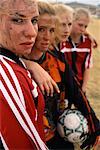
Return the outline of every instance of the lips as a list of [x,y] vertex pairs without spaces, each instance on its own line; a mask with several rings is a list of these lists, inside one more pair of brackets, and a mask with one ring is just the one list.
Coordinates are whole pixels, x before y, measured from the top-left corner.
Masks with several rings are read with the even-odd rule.
[[25,48],[32,48],[34,43],[35,42],[27,42],[19,44]]
[[41,43],[41,46],[45,49],[47,49],[49,45],[49,43]]
[[68,34],[66,34],[61,36],[66,37],[70,35]]
[[43,46],[48,46],[50,44],[48,43],[42,43]]
[[24,42],[26,43],[22,43],[19,45],[33,45],[34,42]]

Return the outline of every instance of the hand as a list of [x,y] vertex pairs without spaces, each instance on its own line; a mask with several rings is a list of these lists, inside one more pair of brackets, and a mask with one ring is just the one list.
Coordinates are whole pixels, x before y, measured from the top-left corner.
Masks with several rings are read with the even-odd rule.
[[[94,133],[90,134],[91,135],[87,134],[87,138],[80,147],[82,149],[88,150],[89,149],[95,145],[95,142],[97,145],[99,138],[97,137],[99,137],[96,133],[95,131]],[[84,135],[83,134],[83,136],[84,136]],[[81,137],[82,137],[82,136],[81,135]]]
[[82,86],[82,90],[85,94],[86,92],[86,87]]
[[53,96],[54,90],[55,88],[56,92],[60,93],[58,92],[60,92],[58,87],[56,83],[46,71],[37,63],[32,61],[26,60],[24,60],[25,63],[29,71],[31,72],[32,76],[37,83],[41,90],[44,95],[46,91],[48,97],[49,96]]

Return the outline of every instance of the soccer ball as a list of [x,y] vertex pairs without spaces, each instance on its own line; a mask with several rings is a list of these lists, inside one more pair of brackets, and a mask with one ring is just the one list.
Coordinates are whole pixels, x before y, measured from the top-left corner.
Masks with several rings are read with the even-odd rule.
[[58,134],[59,133],[61,137],[70,142],[75,143],[82,143],[86,138],[86,136],[85,136],[81,138],[79,137],[83,134],[87,135],[85,134],[88,133],[88,125],[87,120],[81,113],[81,112],[75,109],[68,109],[66,110],[65,110],[63,114],[59,117],[57,125]]

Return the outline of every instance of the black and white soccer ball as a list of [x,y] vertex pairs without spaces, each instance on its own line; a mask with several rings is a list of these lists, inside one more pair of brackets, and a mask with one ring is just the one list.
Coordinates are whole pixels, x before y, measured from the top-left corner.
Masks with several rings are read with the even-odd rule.
[[65,110],[63,114],[59,117],[57,125],[58,134],[59,133],[61,137],[70,142],[75,143],[82,143],[86,138],[86,136],[84,136],[81,138],[80,139],[81,135],[85,134],[83,135],[86,135],[88,132],[88,124],[87,120],[81,113],[81,112],[75,109],[69,109]]

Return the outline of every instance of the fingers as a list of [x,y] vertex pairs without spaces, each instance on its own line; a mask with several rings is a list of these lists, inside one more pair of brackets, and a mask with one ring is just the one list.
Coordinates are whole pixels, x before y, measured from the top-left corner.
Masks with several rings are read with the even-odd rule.
[[[60,92],[59,88],[55,81],[51,78],[52,79],[44,80],[45,81],[40,84],[39,85],[40,88],[43,94],[47,94],[45,95],[50,96],[52,97],[55,91],[58,93],[60,93]],[[55,89],[55,90],[54,91],[54,89]]]
[[56,90],[57,93],[61,93],[60,92],[59,88],[55,81],[51,78],[52,79],[48,81],[45,87],[47,95],[47,96],[51,96],[51,98]]
[[51,78],[51,82],[53,86],[57,93],[60,93],[59,87],[58,86],[54,80],[52,79]]
[[38,84],[40,89],[41,89],[41,90],[44,96],[46,94],[48,96],[53,96],[54,91],[53,86],[50,81],[44,80],[45,81]]
[[56,83],[46,71],[38,64],[34,62],[28,61],[29,63],[26,64],[29,70],[31,70],[31,72],[32,76],[37,83],[41,90],[43,94],[47,94],[47,96],[53,96],[53,94],[55,91],[59,93],[60,92],[58,87]]
[[89,146],[87,142],[83,142],[83,143],[80,147],[80,148],[86,150],[90,150],[88,149],[90,146],[90,144]]
[[80,147],[81,149],[85,148],[83,149],[88,150],[88,148],[92,148],[95,143],[96,139],[96,135],[95,137],[92,133],[91,135],[88,135],[87,139],[84,141]]
[[[53,91],[53,87],[49,81],[46,81],[46,83],[45,81],[43,85],[44,89],[44,94],[46,94],[48,96],[52,95]],[[51,93],[51,91],[52,91],[52,92]]]
[[45,90],[43,84],[39,84],[39,87],[43,94],[44,95],[45,94]]
[[54,89],[51,79],[48,83],[48,87],[49,87],[48,91],[45,92],[47,92],[47,96],[51,96],[52,98],[54,91]]

